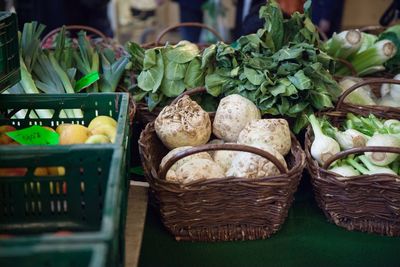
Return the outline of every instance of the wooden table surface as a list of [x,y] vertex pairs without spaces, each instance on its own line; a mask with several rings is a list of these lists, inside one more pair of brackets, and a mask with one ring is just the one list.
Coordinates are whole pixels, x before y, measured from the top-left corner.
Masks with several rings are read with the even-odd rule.
[[128,199],[128,208],[126,225],[125,240],[125,267],[134,267],[138,266],[138,262],[139,258],[142,240],[147,208],[147,194],[148,188],[146,183],[131,183]]

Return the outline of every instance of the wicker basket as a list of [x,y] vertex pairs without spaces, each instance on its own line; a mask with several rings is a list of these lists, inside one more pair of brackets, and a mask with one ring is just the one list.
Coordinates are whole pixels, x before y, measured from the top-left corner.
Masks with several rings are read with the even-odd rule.
[[[323,211],[328,220],[348,230],[354,230],[391,236],[400,236],[400,178],[396,176],[384,174],[374,175],[361,175],[348,178],[340,177],[336,174],[327,170],[332,163],[337,160],[352,154],[358,154],[370,151],[400,153],[400,148],[378,147],[369,147],[355,148],[341,152],[330,158],[321,168],[309,153],[314,136],[310,127],[308,127],[305,139],[305,149],[307,160],[307,166],[313,187],[316,200],[319,206]],[[337,127],[346,117],[346,112],[332,112],[326,114],[333,124]]]
[[367,85],[371,85],[373,93],[378,97],[380,97],[380,86],[385,83],[390,84],[400,84],[399,80],[380,78],[366,78],[365,80],[354,85],[348,89],[340,96],[338,101],[336,105],[336,110],[341,111],[345,111],[355,113],[364,116],[368,116],[369,114],[373,114],[383,118],[387,118],[400,119],[400,108],[391,107],[383,106],[362,106],[344,102],[345,98],[352,92],[358,88]]
[[[163,223],[176,240],[197,241],[221,241],[244,240],[264,239],[278,231],[287,216],[288,210],[293,200],[293,196],[299,183],[305,164],[305,155],[293,134],[291,152],[286,158],[289,170],[287,172],[277,159],[265,151],[252,147],[237,144],[205,145],[193,148],[179,153],[168,161],[163,169],[159,170],[161,159],[169,152],[158,138],[154,128],[154,122],[150,122],[140,136],[139,145],[140,153],[146,177],[150,185],[150,190],[154,195]],[[195,181],[184,185],[164,180],[167,170],[178,160],[189,155],[210,150],[228,150],[245,151],[258,154],[274,163],[281,171],[281,175],[256,179],[249,179],[233,177],[220,178]]]
[[[191,22],[184,23],[179,23],[175,25],[169,27],[165,29],[159,34],[154,42],[149,43],[142,45],[143,48],[148,49],[162,45],[165,45],[161,41],[164,36],[171,31],[181,27],[197,27],[205,29],[213,33],[218,39],[218,40],[223,41],[223,39],[216,30],[206,25],[201,23]],[[137,109],[137,117],[139,121],[145,125],[150,122],[154,120],[158,115],[162,108],[156,108],[150,112],[146,103],[141,102],[136,103]],[[210,45],[198,43],[197,46],[204,50],[206,48]]]

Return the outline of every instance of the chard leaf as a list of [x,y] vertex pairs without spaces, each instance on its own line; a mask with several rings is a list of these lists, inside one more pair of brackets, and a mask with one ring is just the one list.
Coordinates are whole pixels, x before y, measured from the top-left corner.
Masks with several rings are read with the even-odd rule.
[[298,89],[300,90],[304,90],[311,89],[312,87],[312,83],[310,79],[304,74],[303,70],[298,70],[300,71],[296,72],[294,76],[288,76],[288,78],[293,85]]
[[156,55],[156,65],[147,70],[143,70],[138,77],[138,85],[143,91],[155,93],[158,89],[160,86],[163,79],[164,73],[164,69],[163,58],[161,54]]
[[311,91],[310,95],[311,103],[313,107],[319,110],[331,107],[333,107],[333,104],[330,97],[327,95],[319,92],[313,91]]
[[289,111],[290,105],[287,99],[288,98],[282,97],[280,98],[281,102],[282,103],[278,104],[278,109],[280,114],[283,115],[287,115],[288,111]]
[[274,49],[276,51],[282,47],[284,35],[283,19],[283,15],[279,5],[275,0],[270,0],[268,4],[260,8],[260,18],[264,18],[265,22],[264,27],[267,31],[269,36],[273,39]]
[[287,76],[295,72],[300,68],[301,68],[301,65],[296,63],[288,62],[284,62],[278,67],[277,71],[277,75],[282,76]]
[[183,64],[177,63],[173,61],[169,61],[166,65],[165,70],[165,78],[171,80],[182,80],[185,76],[186,70],[188,66],[188,64]]
[[162,81],[160,89],[163,94],[168,97],[174,97],[178,96],[184,92],[186,88],[184,83],[183,80],[169,80],[164,78]]
[[310,105],[308,104],[310,103],[304,102],[300,102],[302,103],[298,103],[290,107],[289,111],[287,112],[291,114],[296,114],[301,112]]
[[254,85],[261,85],[265,79],[264,75],[261,73],[260,73],[253,69],[246,67],[244,67],[244,74],[249,82],[253,84]]
[[207,91],[209,94],[215,97],[220,95],[222,92],[223,85],[227,80],[227,79],[215,73],[210,74],[206,75],[205,79],[205,83]]
[[216,54],[216,45],[214,44],[212,44],[203,51],[201,66],[202,69],[204,69],[208,67],[214,59]]
[[275,61],[282,61],[287,60],[300,58],[301,57],[304,50],[305,49],[299,48],[293,48],[285,47],[283,48],[277,52],[272,56]]
[[204,84],[205,74],[201,67],[201,63],[200,59],[197,57],[191,61],[188,66],[186,72],[184,79],[184,82],[188,88],[193,88],[201,86],[205,85]]
[[194,59],[200,52],[196,44],[191,43],[187,42],[180,42],[173,48],[167,51],[165,54],[168,59],[168,60],[173,61],[177,63],[186,63]]
[[147,70],[157,65],[157,60],[156,49],[148,49],[150,50],[146,50],[145,53],[143,61],[143,70]]

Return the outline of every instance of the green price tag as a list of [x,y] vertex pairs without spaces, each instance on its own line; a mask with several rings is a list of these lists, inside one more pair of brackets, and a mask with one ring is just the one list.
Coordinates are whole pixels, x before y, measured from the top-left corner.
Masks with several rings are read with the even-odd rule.
[[54,145],[59,143],[59,134],[47,129],[36,125],[31,127],[20,130],[5,133],[11,138],[22,145]]
[[98,80],[100,79],[99,73],[98,72],[94,72],[87,75],[86,75],[79,80],[77,82],[75,88],[75,92],[79,92],[85,88],[90,86],[90,85],[94,83]]

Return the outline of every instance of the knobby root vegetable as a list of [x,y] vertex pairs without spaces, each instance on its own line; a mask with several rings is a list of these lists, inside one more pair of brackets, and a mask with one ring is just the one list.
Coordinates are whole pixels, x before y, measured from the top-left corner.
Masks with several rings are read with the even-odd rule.
[[178,168],[177,168],[175,172],[175,176],[169,176],[168,179],[169,181],[173,181],[181,183],[187,183],[195,181],[208,179],[213,178],[221,178],[225,177],[224,172],[220,166],[212,160],[206,159],[197,158],[189,161],[184,164]]
[[185,146],[194,146],[206,144],[210,137],[211,133],[211,122],[208,113],[203,110],[196,102],[191,100],[188,96],[184,96],[173,105],[167,106],[161,111],[155,121],[155,129],[158,136],[165,146],[170,149]]
[[219,106],[218,106],[213,124],[213,132],[218,138],[222,139],[227,142],[236,142],[238,138],[239,134],[246,125],[253,120],[257,120],[261,118],[260,112],[256,106],[248,99],[236,94],[232,94],[221,99]]
[[[169,178],[175,176],[175,172],[179,167],[193,159],[207,159],[212,160],[211,156],[206,152],[201,152],[183,158],[174,163],[170,168],[167,173],[167,177],[165,178],[168,180],[172,180]],[[160,169],[164,167],[166,162],[179,152],[192,148],[192,146],[185,146],[183,147],[179,147],[172,150],[165,156],[163,158],[161,162],[159,167]]]
[[[252,153],[244,152],[238,152],[232,162],[231,166],[226,173],[227,176],[241,177],[246,178],[253,179],[266,177],[271,176],[279,175],[281,173],[276,166],[271,162],[265,158]],[[265,150],[277,158],[283,165],[287,170],[287,165],[282,155],[277,151],[270,146],[265,144],[257,144],[252,146]]]
[[291,146],[291,136],[289,126],[287,121],[283,119],[262,119],[249,122],[246,126],[240,133],[237,142],[241,144],[251,145],[260,143],[270,145],[281,154],[285,156],[289,153]]

